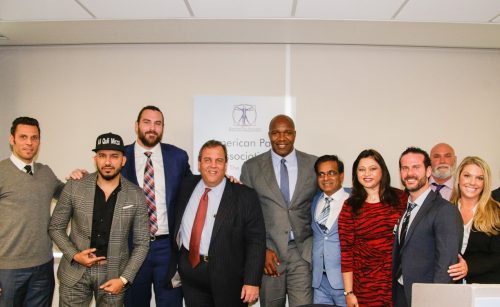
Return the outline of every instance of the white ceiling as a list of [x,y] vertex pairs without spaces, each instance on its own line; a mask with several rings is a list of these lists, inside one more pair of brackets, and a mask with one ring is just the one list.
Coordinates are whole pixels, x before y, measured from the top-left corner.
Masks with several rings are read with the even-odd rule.
[[363,44],[500,48],[500,0],[0,0],[0,34],[8,39],[0,39],[0,45],[67,44],[109,43],[313,43],[336,44]]

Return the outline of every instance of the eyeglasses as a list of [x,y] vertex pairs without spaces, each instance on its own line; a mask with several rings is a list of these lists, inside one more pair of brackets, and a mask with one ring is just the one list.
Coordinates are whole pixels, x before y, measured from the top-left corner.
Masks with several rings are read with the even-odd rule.
[[327,176],[328,177],[332,177],[338,175],[338,172],[333,170],[331,170],[327,172],[321,172],[317,173],[318,178],[319,177],[323,177]]

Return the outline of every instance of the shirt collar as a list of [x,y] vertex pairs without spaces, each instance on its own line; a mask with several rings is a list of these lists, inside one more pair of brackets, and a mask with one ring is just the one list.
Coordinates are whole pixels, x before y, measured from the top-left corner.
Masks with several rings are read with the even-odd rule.
[[208,188],[212,191],[209,192],[213,193],[210,195],[222,195],[223,192],[226,184],[226,180],[228,180],[224,177],[222,181],[216,186],[214,187],[209,187],[204,184],[203,179],[200,181],[204,188]]
[[417,206],[421,206],[424,202],[428,195],[432,190],[431,190],[430,186],[415,200],[409,200],[411,199],[411,195],[408,199],[408,202],[411,202],[417,205]]
[[283,157],[277,154],[271,149],[271,153],[272,159],[278,166],[279,164],[283,158],[290,164],[292,163],[296,163],[297,159],[296,154],[296,152],[294,148],[287,156]]
[[31,163],[27,164],[19,158],[12,153],[10,157],[10,159],[15,166],[20,170],[24,172],[26,172],[25,168],[23,168],[27,165],[30,165],[33,173],[34,173],[34,162],[32,161]]
[[148,151],[153,153],[153,156],[158,154],[161,150],[160,143],[156,144],[153,148],[149,149],[147,149],[143,147],[137,142],[135,142],[134,148],[135,152],[141,154],[139,155],[144,155],[145,152],[149,152]]
[[[444,183],[443,185],[447,187],[452,190],[453,188],[453,182],[454,184],[453,176],[451,177],[445,182]],[[430,176],[429,182],[430,184],[434,183],[438,184],[435,180],[433,176]]]
[[324,199],[328,197],[332,198],[334,200],[339,200],[344,193],[344,189],[342,186],[340,189],[331,195],[330,196],[326,195],[323,191],[323,195],[322,198]]

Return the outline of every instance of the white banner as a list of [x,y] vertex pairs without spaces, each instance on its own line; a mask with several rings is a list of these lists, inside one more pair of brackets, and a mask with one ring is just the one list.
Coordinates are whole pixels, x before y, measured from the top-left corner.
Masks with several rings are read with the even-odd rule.
[[270,120],[278,114],[285,114],[295,118],[295,99],[291,97],[279,96],[194,96],[193,158],[196,162],[192,162],[194,171],[198,173],[197,160],[200,148],[207,141],[213,139],[220,141],[226,145],[228,153],[228,165],[227,174],[239,178],[243,162],[270,149],[270,144],[268,136],[268,128]]

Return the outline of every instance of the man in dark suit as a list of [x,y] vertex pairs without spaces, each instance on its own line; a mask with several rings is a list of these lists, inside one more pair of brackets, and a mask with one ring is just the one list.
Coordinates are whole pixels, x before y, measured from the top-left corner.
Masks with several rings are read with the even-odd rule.
[[191,174],[187,153],[183,150],[172,145],[161,143],[164,127],[164,118],[160,109],[154,106],[146,106],[140,111],[135,124],[135,131],[137,135],[137,141],[125,147],[127,162],[122,171],[123,176],[140,187],[144,189],[149,209],[150,227],[150,247],[148,255],[137,275],[135,281],[127,291],[124,304],[129,307],[136,307],[149,306],[152,294],[150,285],[154,286],[156,306],[182,307],[182,293],[180,288],[169,289],[165,286],[169,283],[167,277],[168,265],[172,251],[173,218],[174,216],[173,203],[176,197],[179,186],[184,177]]
[[396,307],[402,307],[411,306],[412,290],[413,283],[452,283],[452,278],[447,271],[450,265],[457,263],[457,259],[463,238],[463,223],[457,207],[445,200],[430,188],[429,180],[432,170],[429,155],[420,148],[410,147],[402,153],[399,162],[401,181],[409,193],[408,205],[396,228],[393,252],[393,299]]
[[296,133],[294,122],[288,115],[277,115],[270,121],[268,135],[273,149],[246,161],[243,165],[240,179],[242,183],[256,190],[258,194],[266,225],[266,260],[262,284],[261,299],[261,307],[276,306],[284,306],[288,295],[289,306],[293,307],[312,303],[311,272],[310,268],[312,244],[311,215],[310,211],[312,199],[317,190],[316,175],[314,170],[315,156],[296,150],[294,144]]
[[221,142],[211,140],[202,145],[198,159],[198,170],[202,176],[191,176],[182,183],[176,203],[175,234],[175,248],[179,251],[176,261],[171,263],[170,277],[174,277],[176,267],[181,277],[186,306],[190,307],[209,306],[226,307],[246,306],[257,299],[263,271],[265,254],[265,230],[263,218],[257,195],[254,190],[242,185],[232,183],[224,177],[227,166],[227,150]]
[[[124,286],[134,281],[135,276],[147,254],[149,246],[149,237],[147,209],[142,191],[135,185],[120,176],[120,171],[126,161],[123,153],[124,149],[123,142],[120,136],[109,133],[98,136],[95,149],[96,155],[94,159],[98,171],[80,180],[72,180],[67,183],[54,210],[49,227],[49,234],[63,254],[58,270],[60,306],[89,306],[94,294],[97,306],[123,306]],[[130,253],[128,240],[133,232],[134,237]],[[71,220],[71,231],[69,236],[66,231]]]

